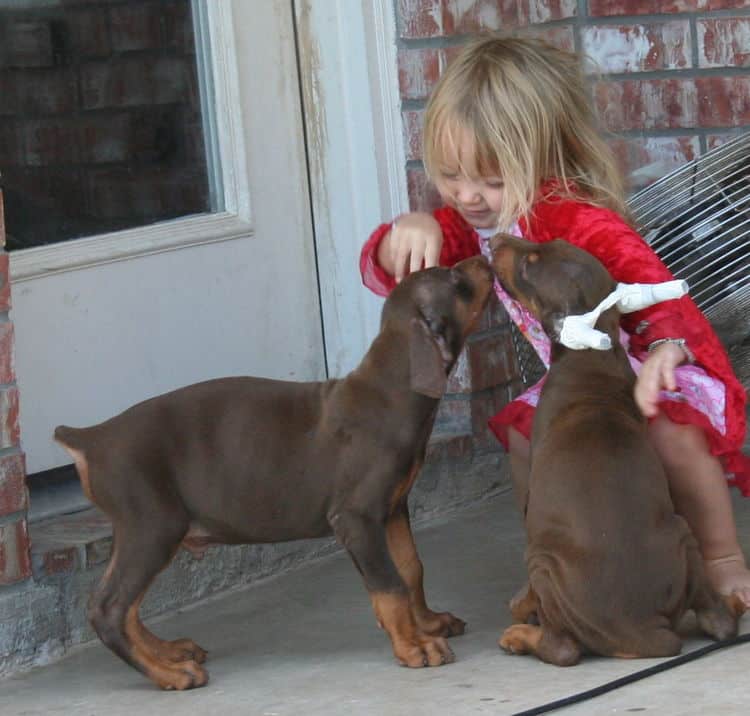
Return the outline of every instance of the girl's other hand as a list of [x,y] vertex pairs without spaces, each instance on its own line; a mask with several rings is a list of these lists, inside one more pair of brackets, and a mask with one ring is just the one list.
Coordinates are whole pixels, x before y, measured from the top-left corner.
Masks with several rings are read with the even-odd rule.
[[396,220],[391,230],[382,241],[378,253],[378,260],[381,266],[399,282],[409,273],[438,265],[443,238],[439,223],[430,213],[415,212],[403,215]]
[[676,390],[675,368],[685,361],[687,356],[681,347],[674,343],[663,343],[648,355],[642,366],[636,382],[634,393],[636,402],[645,417],[655,417],[658,412],[658,400],[659,392],[663,389],[671,391]]

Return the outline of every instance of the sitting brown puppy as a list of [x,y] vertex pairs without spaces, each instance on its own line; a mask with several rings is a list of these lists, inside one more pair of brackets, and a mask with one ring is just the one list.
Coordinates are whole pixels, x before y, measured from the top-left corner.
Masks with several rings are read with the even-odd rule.
[[566,316],[589,313],[617,286],[599,260],[562,240],[538,244],[499,234],[491,240],[493,270],[508,293],[534,313],[552,342],[551,364],[534,417],[525,516],[528,543],[526,554],[529,583],[510,604],[514,623],[501,637],[499,646],[513,653],[532,653],[544,661],[563,666],[577,664],[583,651],[618,657],[665,657],[679,653],[682,641],[674,629],[687,609],[694,609],[702,631],[719,640],[735,635],[742,606],[736,597],[725,603],[707,582],[697,543],[684,519],[675,514],[663,468],[646,435],[646,423],[634,399],[635,374],[619,341],[619,313],[616,306],[602,312],[595,327],[610,338],[610,350],[572,350],[559,343],[560,320]]
[[380,332],[359,366],[343,379],[324,382],[297,383],[246,377],[220,379],[189,386],[138,404],[104,423],[83,429],[58,426],[54,436],[74,459],[85,494],[110,517],[114,528],[111,560],[89,603],[89,619],[100,638],[113,652],[165,689],[184,689],[206,685],[205,652],[191,640],[162,641],[139,621],[139,606],[153,578],[170,562],[180,545],[198,553],[212,543],[265,543],[335,535],[349,553],[364,580],[379,624],[389,633],[396,658],[409,667],[437,666],[454,660],[445,637],[463,633],[465,623],[449,613],[434,613],[425,604],[421,566],[410,531],[407,498],[419,470],[448,374],[491,293],[493,275],[486,260],[476,256],[450,268],[434,268],[412,274],[393,290],[383,307]]

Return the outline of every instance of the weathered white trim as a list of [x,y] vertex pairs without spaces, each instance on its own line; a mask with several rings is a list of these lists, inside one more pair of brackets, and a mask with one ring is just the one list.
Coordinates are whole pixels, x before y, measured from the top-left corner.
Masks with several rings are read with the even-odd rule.
[[406,159],[404,143],[404,133],[398,77],[398,70],[396,20],[393,0],[364,0],[365,24],[373,29],[367,35],[367,55],[370,68],[372,104],[378,163],[378,179],[381,189],[381,205],[384,216],[395,216],[408,210],[409,201],[405,167]]
[[362,286],[358,268],[359,252],[368,235],[380,223],[404,211],[407,201],[395,44],[395,22],[390,0],[332,0],[325,2],[295,0],[295,10],[298,26],[298,42],[317,253],[322,311],[329,376],[342,376],[357,364],[377,332],[382,301]]
[[126,230],[12,252],[10,256],[10,276],[13,283],[37,277],[197,245],[249,236],[254,233],[249,196],[243,119],[237,111],[240,100],[231,0],[194,0],[197,50],[210,53],[199,65],[199,72],[203,73],[201,88],[210,95],[201,99],[209,110],[205,124],[209,157],[209,171],[214,173],[213,190],[222,194],[215,198],[221,209],[216,213],[191,216]]

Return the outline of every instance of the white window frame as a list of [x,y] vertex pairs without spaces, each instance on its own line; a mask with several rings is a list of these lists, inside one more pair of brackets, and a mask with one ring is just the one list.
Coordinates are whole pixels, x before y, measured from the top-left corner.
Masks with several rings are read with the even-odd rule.
[[231,4],[229,0],[192,0],[198,70],[202,85],[201,99],[208,160],[208,171],[215,174],[208,183],[221,193],[222,210],[212,213],[188,216],[140,227],[10,252],[10,276],[13,283],[39,277],[181,248],[247,237],[254,233],[248,186],[244,128],[240,111],[240,98]]

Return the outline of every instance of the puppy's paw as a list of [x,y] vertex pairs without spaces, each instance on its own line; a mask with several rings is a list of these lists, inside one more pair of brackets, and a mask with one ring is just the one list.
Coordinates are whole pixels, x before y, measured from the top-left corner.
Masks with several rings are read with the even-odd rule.
[[421,632],[427,635],[432,636],[452,637],[464,634],[466,630],[466,622],[448,612],[435,613],[431,611],[427,614],[416,618],[417,625]]
[[499,647],[509,654],[526,654],[529,652],[528,635],[526,625],[517,624],[509,627],[505,630],[498,641]]
[[401,665],[411,668],[420,668],[430,666],[441,666],[455,661],[455,656],[445,638],[439,637],[422,636],[417,638],[414,644],[404,644],[394,650],[397,659]]

